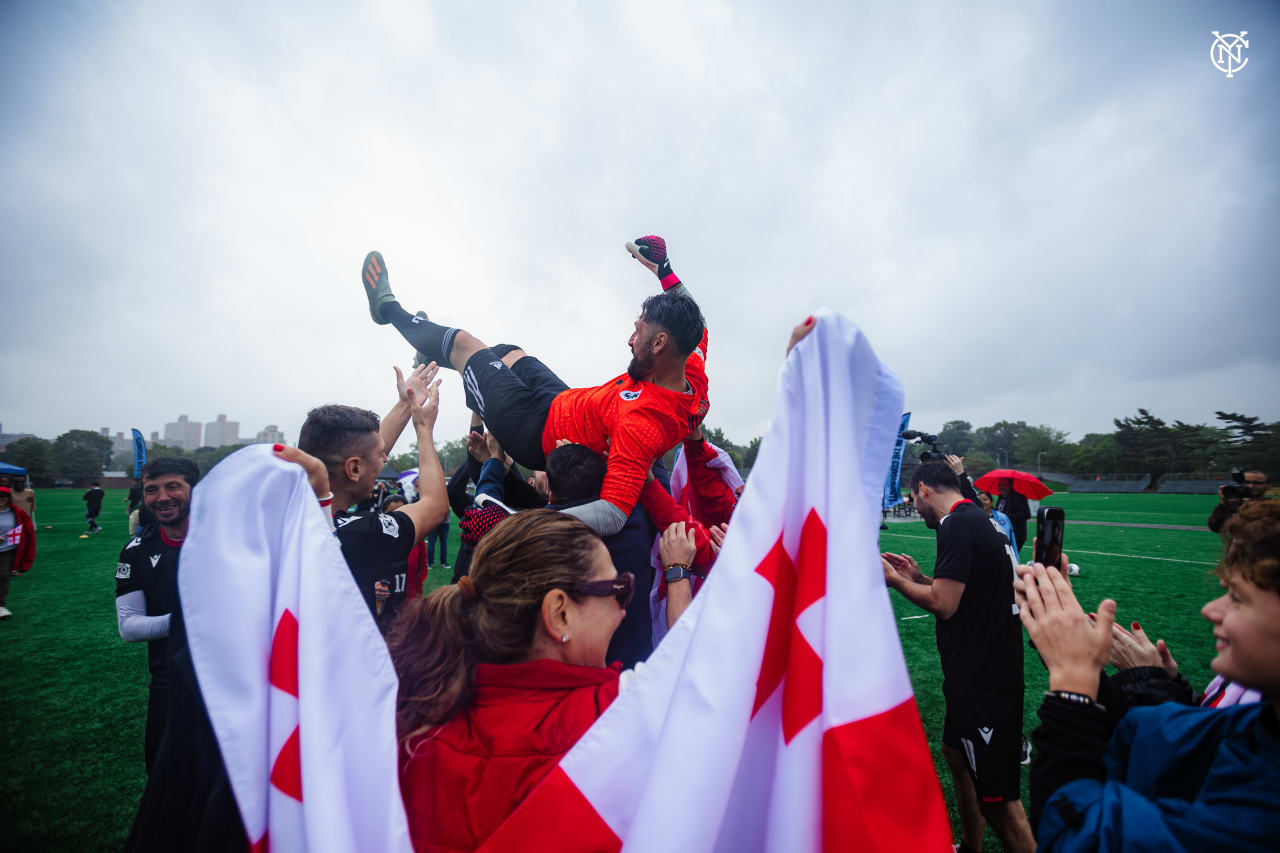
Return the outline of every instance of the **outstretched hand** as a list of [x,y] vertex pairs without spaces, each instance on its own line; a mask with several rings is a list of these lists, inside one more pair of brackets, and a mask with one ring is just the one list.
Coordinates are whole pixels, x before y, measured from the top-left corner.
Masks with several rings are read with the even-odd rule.
[[1116,603],[1108,598],[1098,605],[1096,619],[1086,614],[1078,602],[1063,570],[1038,563],[1020,566],[1014,584],[1020,619],[1048,669],[1050,689],[1074,692],[1096,699],[1100,672],[1110,656]]
[[[424,431],[431,433],[438,415],[439,403],[439,391],[440,379],[436,379],[426,387],[425,392],[419,391],[414,383],[406,383],[405,398],[410,407],[411,418],[416,430],[420,433]],[[431,377],[436,374],[431,372]]]
[[1112,643],[1109,662],[1119,670],[1143,666],[1162,667],[1172,678],[1178,674],[1178,667],[1163,638],[1153,644],[1137,622],[1132,622],[1132,633],[1119,624],[1112,625]]
[[317,497],[322,500],[331,496],[330,485],[327,468],[321,460],[295,447],[276,444],[273,447],[273,455],[284,461],[300,465],[307,474],[309,482]]
[[407,393],[410,388],[415,390],[419,399],[424,399],[428,396],[431,383],[436,377],[439,372],[438,366],[434,361],[426,365],[420,365],[411,371],[408,377],[404,377],[398,366],[392,366],[396,376],[396,385],[399,398],[401,402],[410,402]]
[[813,331],[816,326],[815,318],[811,316],[793,329],[786,351],[788,355],[797,343]]

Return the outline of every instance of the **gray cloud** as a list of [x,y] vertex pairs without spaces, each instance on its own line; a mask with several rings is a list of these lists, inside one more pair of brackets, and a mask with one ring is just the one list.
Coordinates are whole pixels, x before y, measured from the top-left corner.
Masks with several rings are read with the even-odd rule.
[[[919,425],[1007,418],[1052,423],[1080,436],[1140,407],[1198,422],[1227,407],[1279,419],[1280,342],[1266,333],[1277,315],[1277,62],[1268,37],[1280,16],[1268,3],[1194,5],[1154,3],[850,8],[847,4],[544,4],[425,9],[409,2],[274,9],[240,2],[187,10],[161,4],[5,9],[2,21],[0,215],[9,351],[16,360],[0,413],[6,429],[54,435],[72,426],[157,429],[183,411],[200,421],[226,411],[249,433],[272,421],[293,438],[309,406],[334,400],[383,409],[391,402],[391,366],[412,356],[394,332],[368,323],[357,272],[366,250],[383,250],[402,301],[483,337],[525,344],[573,384],[595,384],[624,369],[632,316],[654,283],[620,248],[625,239],[655,230],[669,237],[677,270],[696,292],[711,324],[712,422],[742,440],[766,427],[788,328],[823,304],[855,318],[902,377]],[[1212,31],[1251,31],[1250,66],[1229,81],[1207,61]],[[459,382],[448,377],[440,437],[466,429]]]

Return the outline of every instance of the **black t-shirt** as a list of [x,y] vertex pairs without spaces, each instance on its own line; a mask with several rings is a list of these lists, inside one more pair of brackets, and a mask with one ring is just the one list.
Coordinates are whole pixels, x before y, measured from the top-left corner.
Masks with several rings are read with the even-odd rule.
[[[149,525],[140,528],[135,536],[121,551],[115,574],[117,597],[136,591],[143,591],[146,601],[146,614],[151,617],[173,612],[177,597],[176,582],[179,548],[172,545],[163,537],[159,525]],[[148,667],[151,674],[153,687],[163,687],[167,685],[166,664],[166,638],[148,640]]]
[[381,631],[385,634],[405,601],[408,569],[407,557],[415,542],[414,524],[404,512],[395,511],[388,514],[375,512],[335,517],[336,533],[345,560]]
[[128,511],[131,512],[138,509],[142,506],[142,500],[143,492],[142,487],[138,485],[134,485],[129,489],[128,496]]
[[1017,562],[1011,546],[994,521],[976,504],[966,500],[959,503],[941,520],[937,534],[937,555],[933,578],[956,580],[966,584],[958,608],[950,618],[936,621],[937,644],[944,676],[944,690],[953,693],[978,691],[985,692],[1023,690],[1023,672],[1021,632],[1012,583]]
[[95,486],[85,493],[83,500],[87,503],[87,508],[90,512],[97,513],[100,511],[104,495],[103,489]]
[[1011,522],[1015,524],[1028,520],[1030,516],[1029,500],[1022,494],[1015,492],[1010,495],[999,497],[995,509],[1003,513],[1010,518]]

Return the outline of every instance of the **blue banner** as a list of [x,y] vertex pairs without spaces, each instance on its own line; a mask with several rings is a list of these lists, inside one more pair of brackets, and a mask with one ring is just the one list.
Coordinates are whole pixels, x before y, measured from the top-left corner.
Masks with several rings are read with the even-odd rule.
[[888,473],[885,483],[883,501],[883,509],[888,509],[903,502],[900,485],[900,473],[906,442],[902,435],[908,428],[911,412],[903,414]]
[[146,444],[140,431],[135,428],[132,432],[134,463],[134,471],[133,475],[134,479],[140,478],[143,467],[147,461]]

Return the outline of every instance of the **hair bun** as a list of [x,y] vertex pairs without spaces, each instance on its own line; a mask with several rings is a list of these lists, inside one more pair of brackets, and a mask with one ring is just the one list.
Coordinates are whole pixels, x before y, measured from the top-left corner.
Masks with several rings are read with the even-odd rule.
[[465,575],[459,579],[457,585],[465,603],[471,603],[477,600],[478,594],[477,588],[472,580],[469,576]]

